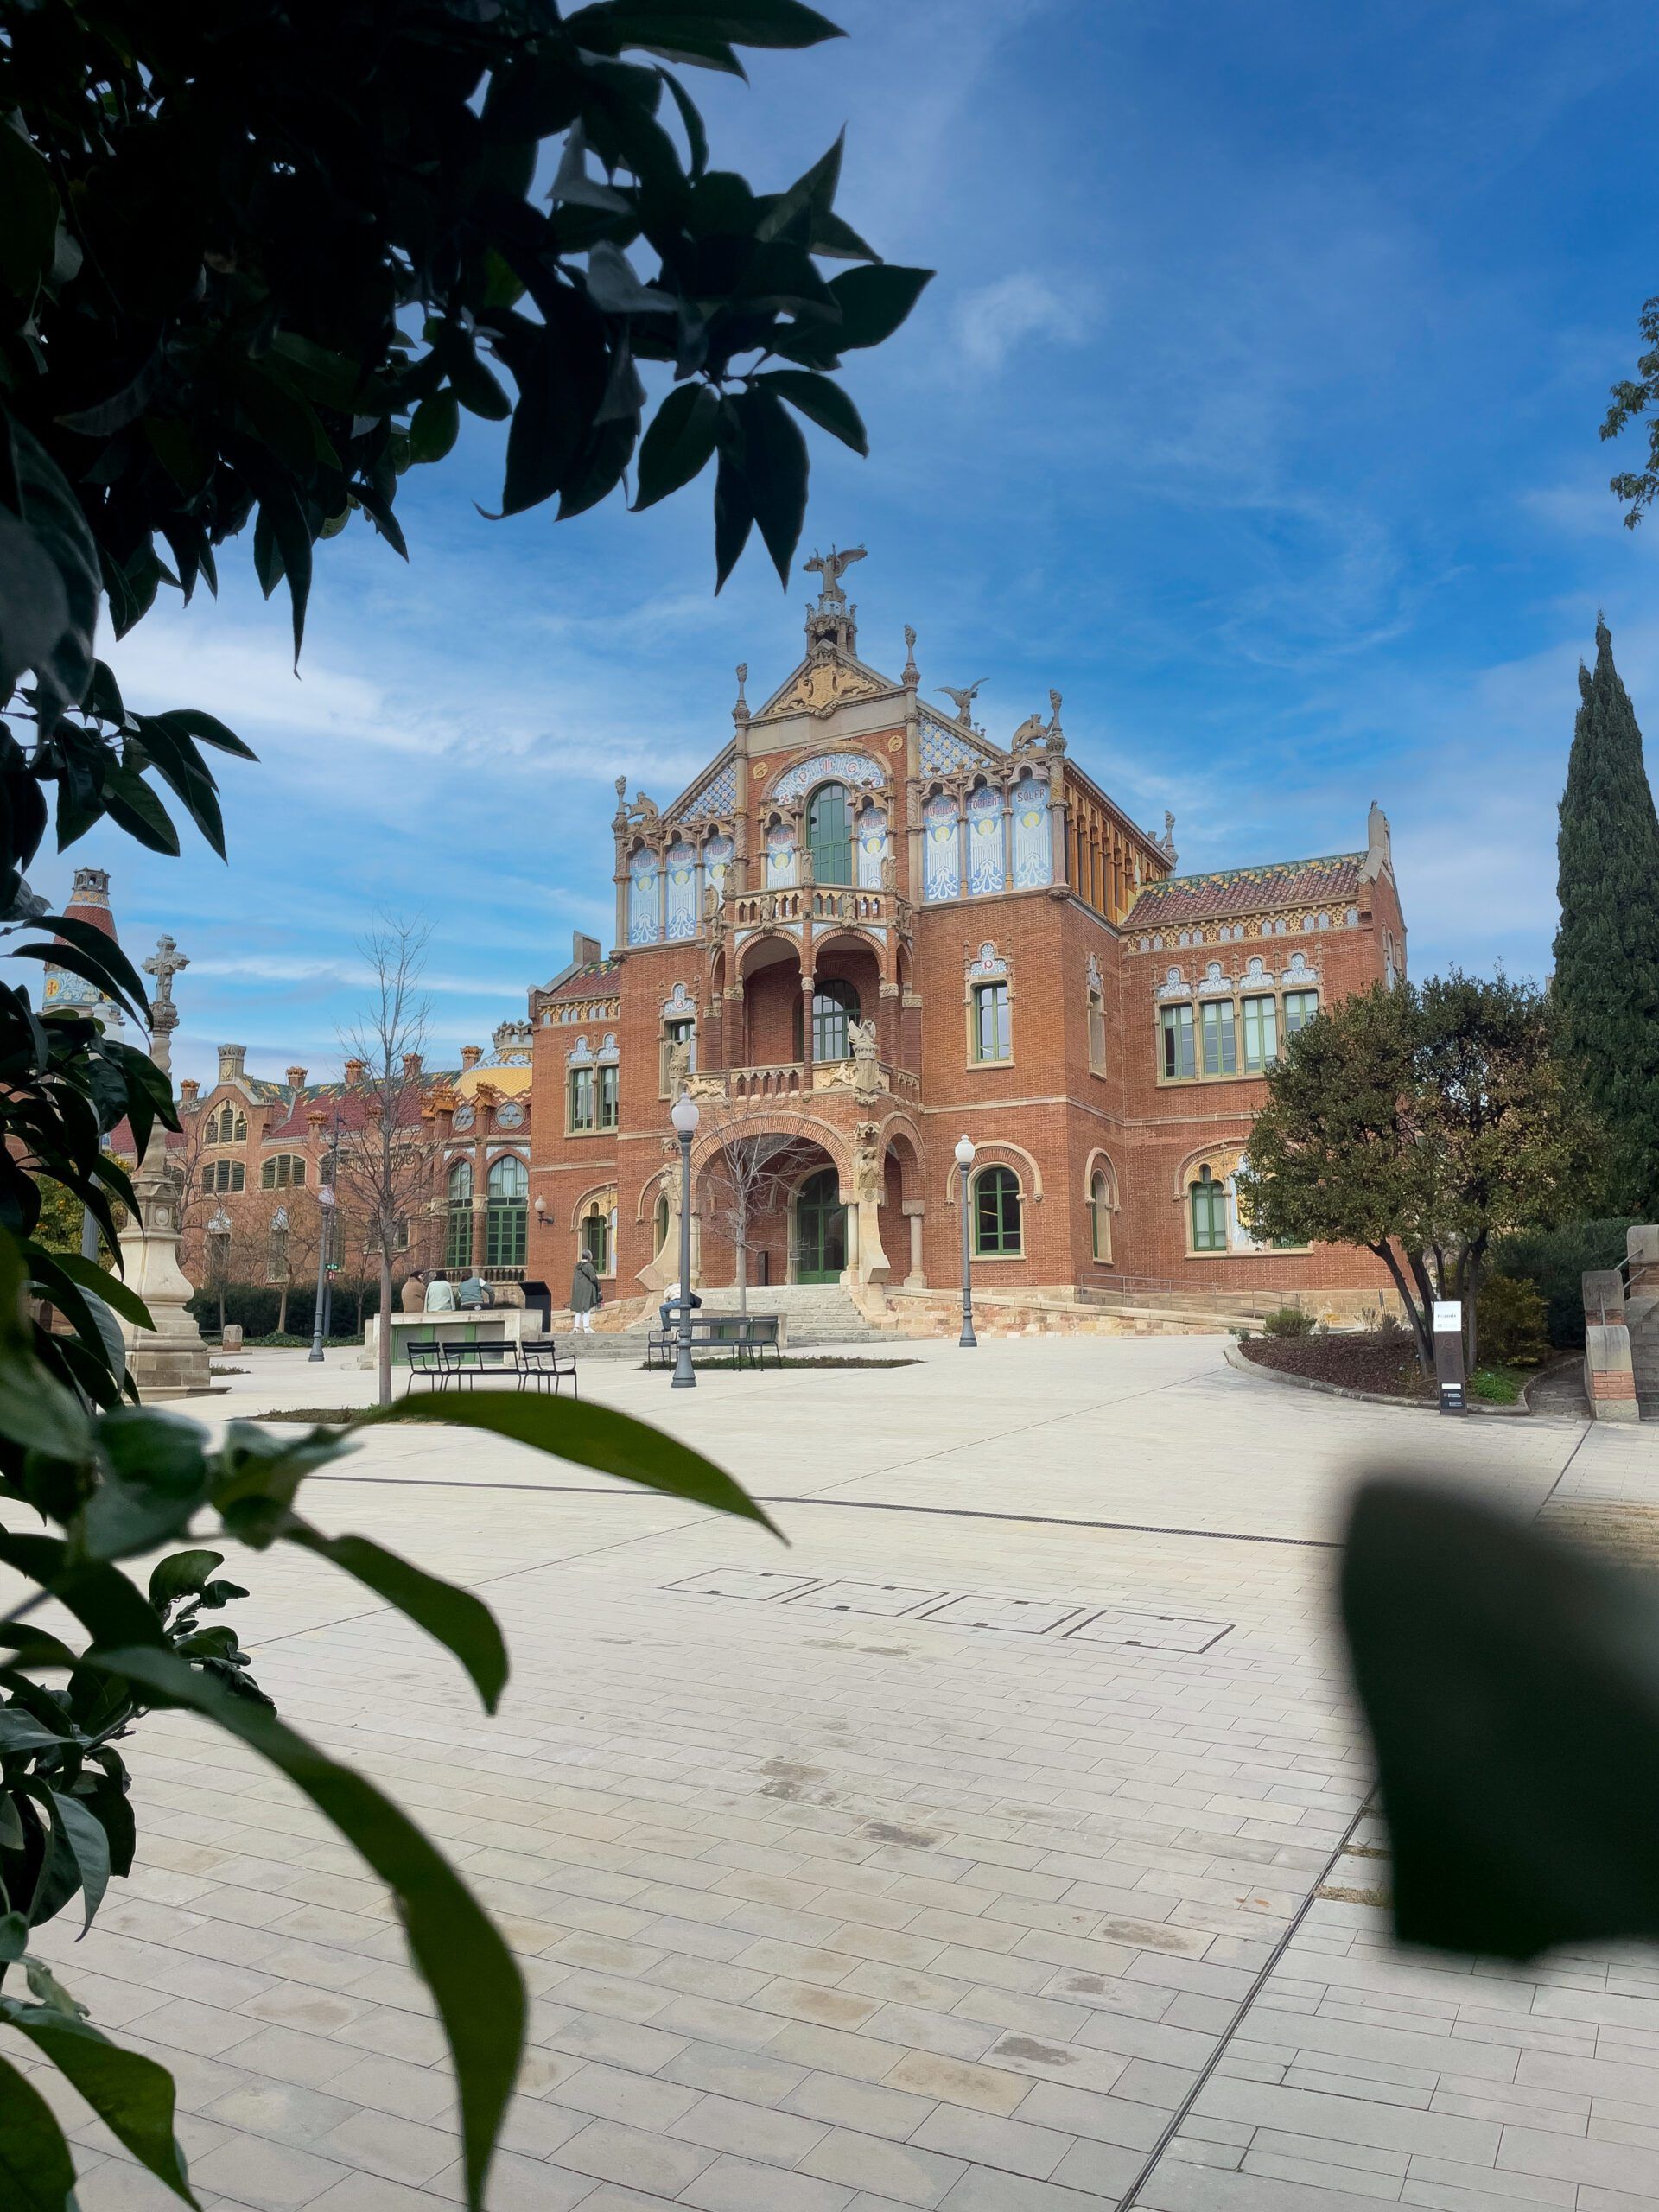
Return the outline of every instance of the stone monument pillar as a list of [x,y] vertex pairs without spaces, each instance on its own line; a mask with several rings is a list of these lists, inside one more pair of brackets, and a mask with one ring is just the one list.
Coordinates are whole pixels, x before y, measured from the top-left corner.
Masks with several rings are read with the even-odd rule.
[[[165,1129],[157,1120],[133,1180],[139,1213],[119,1235],[125,1282],[146,1303],[156,1325],[149,1332],[122,1322],[129,1369],[143,1402],[206,1393],[210,1388],[210,1354],[186,1305],[193,1291],[178,1262],[183,1177],[167,1158]],[[143,967],[156,981],[156,995],[150,1006],[152,1060],[164,1071],[170,1071],[170,1039],[179,1018],[172,997],[172,977],[188,963],[170,937],[163,937]]]

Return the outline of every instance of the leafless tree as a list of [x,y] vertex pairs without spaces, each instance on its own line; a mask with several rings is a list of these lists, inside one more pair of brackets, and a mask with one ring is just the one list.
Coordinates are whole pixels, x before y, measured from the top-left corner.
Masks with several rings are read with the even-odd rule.
[[699,1197],[700,1211],[728,1240],[734,1248],[740,1311],[747,1313],[750,1243],[756,1224],[785,1205],[799,1167],[801,1148],[810,1135],[804,1115],[787,1100],[753,1096],[721,1109],[719,1126],[722,1147],[703,1170]]
[[340,1203],[360,1233],[365,1258],[378,1272],[379,1299],[378,1399],[383,1406],[391,1400],[392,1266],[411,1220],[426,1205],[431,1173],[430,1148],[424,1141],[420,1112],[426,1080],[422,1065],[429,1021],[429,1005],[419,988],[429,932],[423,922],[382,916],[359,946],[372,978],[363,1014],[340,1039],[347,1065],[348,1094],[341,1120],[336,1184]]

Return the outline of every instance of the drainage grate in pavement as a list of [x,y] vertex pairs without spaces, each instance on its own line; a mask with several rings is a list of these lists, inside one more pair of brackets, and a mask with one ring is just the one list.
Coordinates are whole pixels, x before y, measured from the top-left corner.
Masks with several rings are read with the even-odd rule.
[[836,1581],[803,1592],[786,1601],[793,1605],[857,1614],[896,1618],[908,1614],[923,1606],[936,1605],[948,1594],[939,1592],[853,1581]]
[[1036,1636],[1042,1635],[1083,1612],[1083,1606],[1034,1599],[976,1595],[955,1598],[923,1616],[929,1621],[952,1626]]
[[710,1573],[685,1578],[664,1587],[670,1590],[753,1600],[765,1600],[810,1589],[817,1578],[778,1571],[728,1568],[713,1570]]
[[663,1586],[667,1591],[758,1601],[779,1600],[793,1606],[946,1625],[953,1628],[1039,1637],[1059,1631],[1061,1639],[1198,1656],[1233,1630],[1232,1622],[1157,1613],[1122,1607],[1107,1607],[1090,1611],[1084,1605],[1020,1597],[972,1593],[957,1596],[909,1586],[790,1574],[785,1571],[728,1567],[715,1569]]
[[1065,1631],[1069,1638],[1121,1646],[1129,1646],[1195,1654],[1204,1653],[1231,1630],[1233,1623],[1156,1614],[1121,1608],[1105,1608]]

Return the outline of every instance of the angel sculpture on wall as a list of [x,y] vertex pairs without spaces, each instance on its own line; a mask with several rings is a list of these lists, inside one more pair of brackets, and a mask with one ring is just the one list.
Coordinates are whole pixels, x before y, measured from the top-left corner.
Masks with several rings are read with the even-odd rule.
[[941,695],[950,696],[956,704],[957,720],[964,726],[970,726],[972,702],[977,691],[988,678],[981,678],[970,686],[962,690],[944,684],[935,688]]

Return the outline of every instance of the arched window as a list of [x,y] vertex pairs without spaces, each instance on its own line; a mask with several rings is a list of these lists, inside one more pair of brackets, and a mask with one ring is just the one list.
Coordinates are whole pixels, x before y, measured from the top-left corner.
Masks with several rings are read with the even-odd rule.
[[493,1268],[523,1268],[527,1255],[527,1211],[528,1172],[523,1159],[508,1154],[497,1160],[489,1169],[486,1188],[486,1264]]
[[653,1257],[660,1256],[664,1250],[669,1233],[671,1211],[669,1198],[665,1190],[658,1194],[653,1214]]
[[1021,1255],[1021,1203],[1018,1179],[1012,1168],[997,1164],[982,1170],[973,1183],[973,1234],[975,1255],[986,1258],[1004,1258]]
[[289,1281],[289,1229],[286,1209],[279,1207],[273,1215],[268,1230],[266,1268],[266,1281],[272,1284],[283,1284]]
[[245,1112],[227,1100],[208,1119],[207,1140],[208,1143],[226,1143],[245,1141],[247,1127]]
[[850,885],[853,881],[854,844],[852,816],[848,791],[841,784],[824,784],[815,791],[809,803],[807,823],[808,842],[812,859],[813,880],[817,884]]
[[463,1158],[456,1160],[449,1168],[447,1182],[448,1204],[445,1245],[445,1266],[449,1269],[470,1267],[472,1257],[472,1202],[474,1189],[474,1169],[470,1160]]
[[1203,1166],[1190,1186],[1192,1248],[1196,1252],[1221,1252],[1226,1249],[1226,1213],[1224,1185],[1214,1178],[1208,1164]]
[[307,1179],[307,1162],[301,1155],[280,1154],[268,1159],[263,1163],[261,1172],[261,1189],[267,1190],[303,1187]]
[[1112,1260],[1111,1200],[1111,1184],[1104,1170],[1096,1170],[1091,1179],[1089,1202],[1090,1217],[1092,1256],[1096,1262],[1109,1262]]
[[610,1274],[610,1233],[608,1215],[595,1200],[584,1213],[580,1224],[580,1241],[582,1251],[592,1261],[596,1274],[602,1277]]
[[[850,983],[833,978],[817,987],[812,1001],[812,1052],[815,1063],[844,1061],[851,1056],[849,1028],[860,1017],[860,995]],[[796,1058],[801,1058],[801,1019],[798,1005],[796,1019]]]

